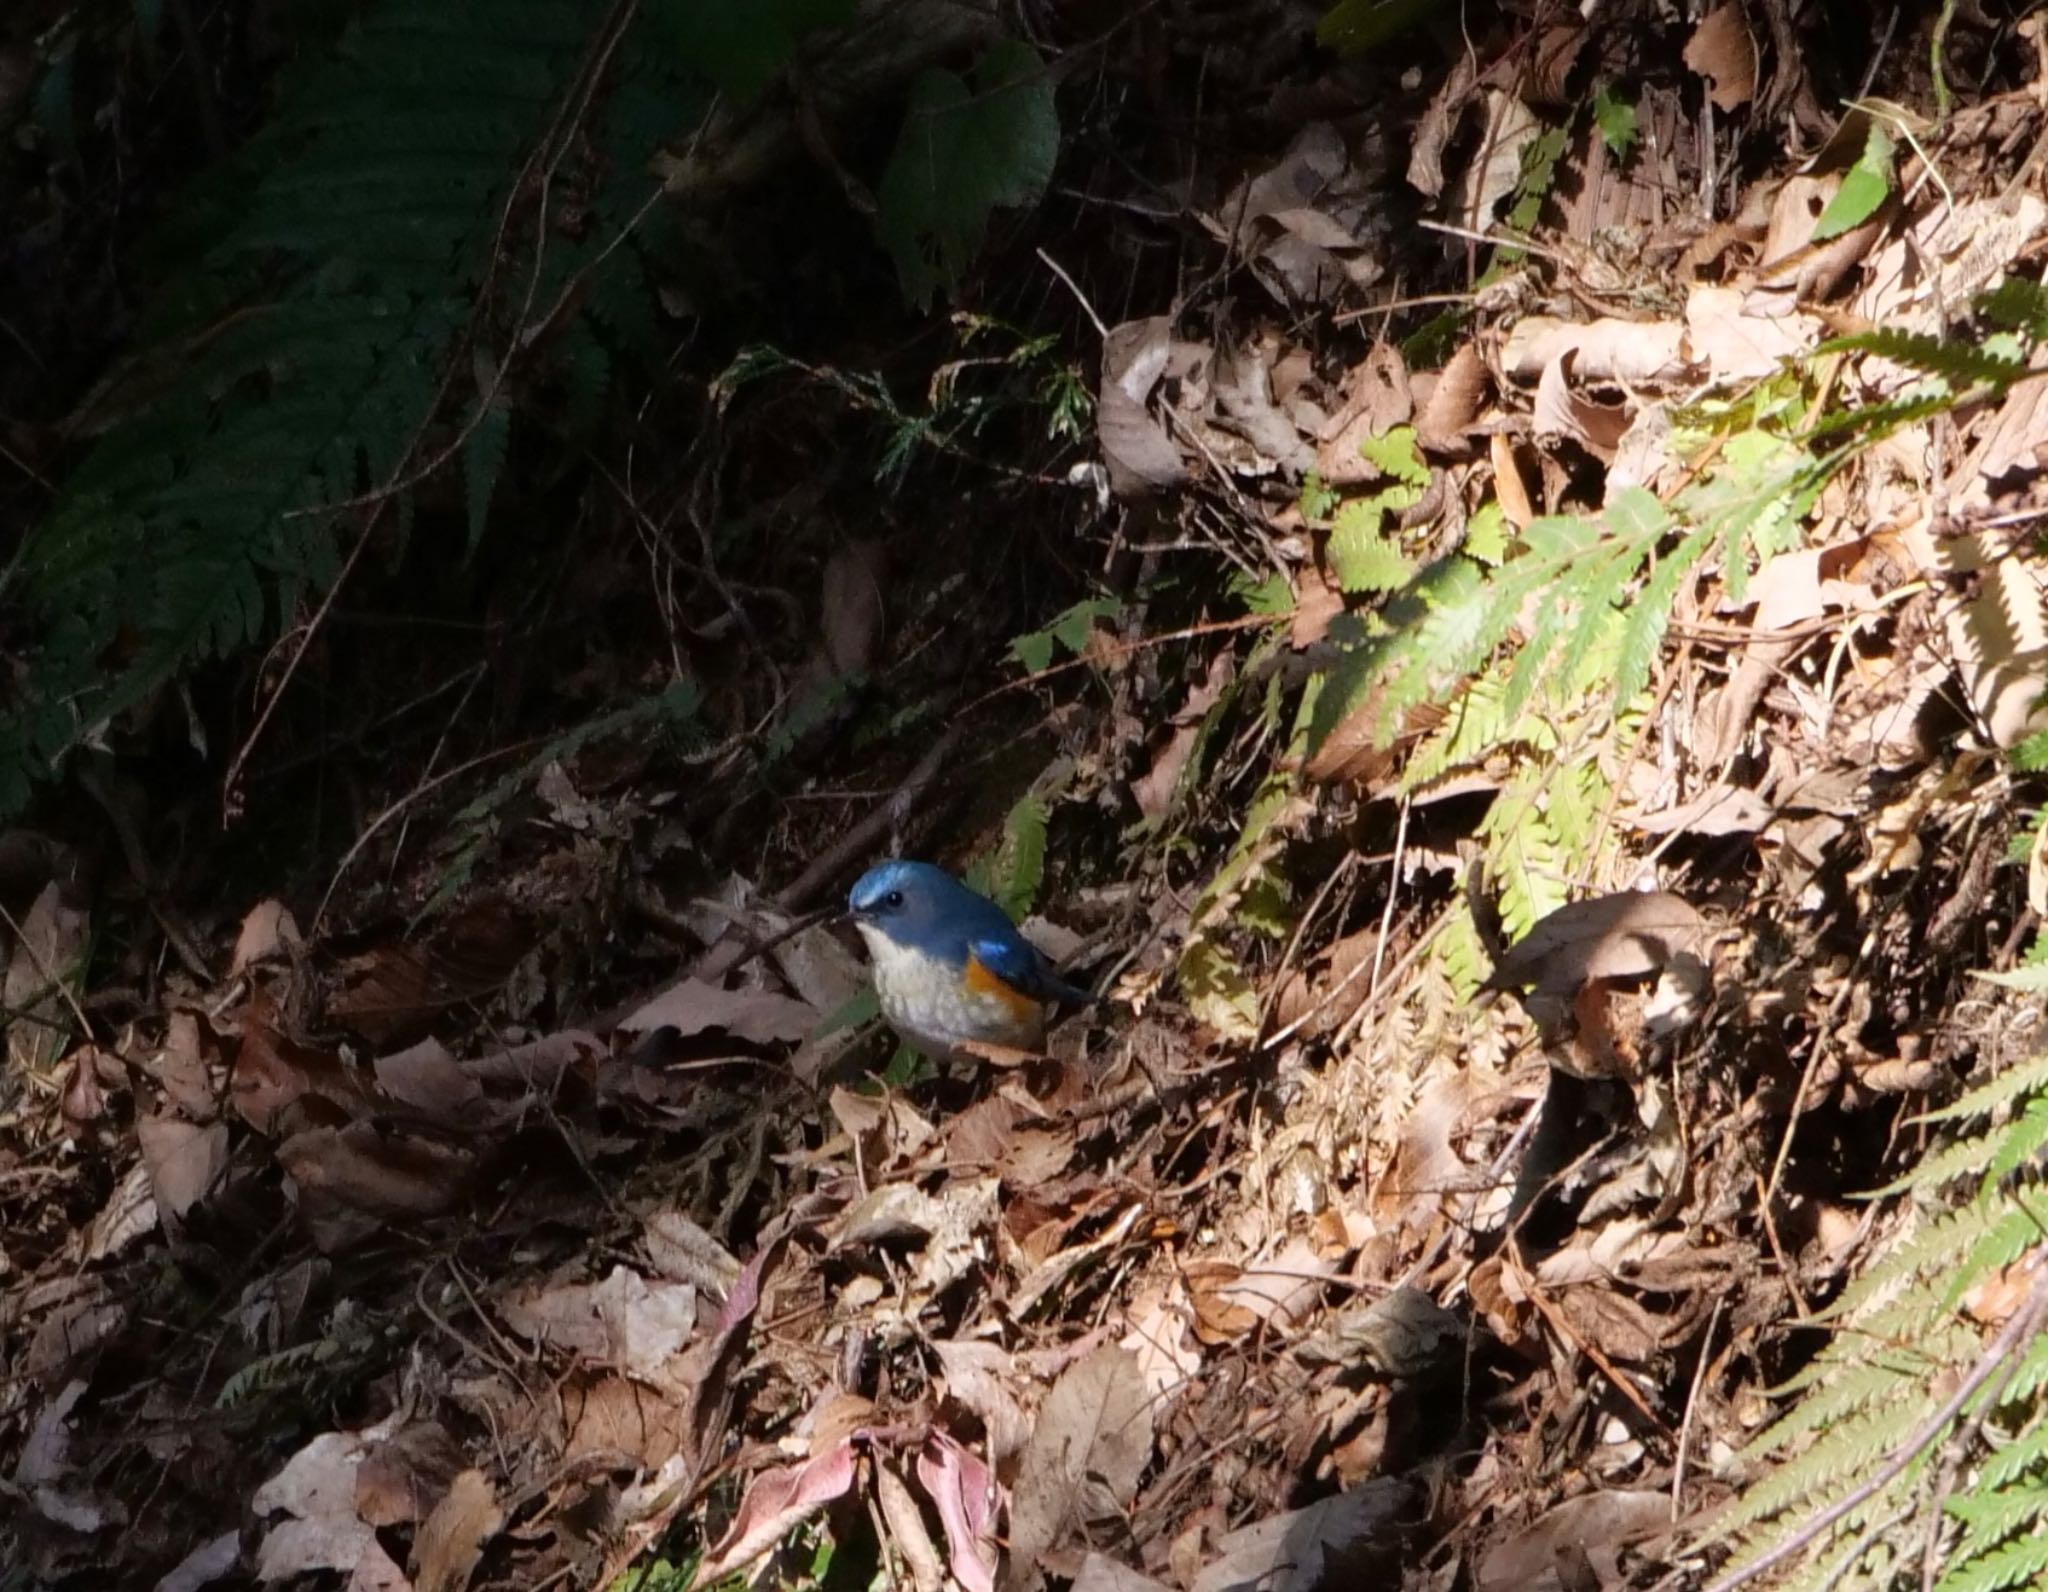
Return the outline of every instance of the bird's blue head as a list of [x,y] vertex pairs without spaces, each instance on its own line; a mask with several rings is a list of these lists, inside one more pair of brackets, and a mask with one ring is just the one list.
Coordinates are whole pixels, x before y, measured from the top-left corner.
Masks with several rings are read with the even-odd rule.
[[848,896],[849,911],[855,923],[870,940],[878,936],[903,947],[923,951],[956,962],[964,958],[968,944],[978,937],[1014,934],[1014,929],[999,907],[974,892],[934,865],[898,858],[875,866],[857,881]]

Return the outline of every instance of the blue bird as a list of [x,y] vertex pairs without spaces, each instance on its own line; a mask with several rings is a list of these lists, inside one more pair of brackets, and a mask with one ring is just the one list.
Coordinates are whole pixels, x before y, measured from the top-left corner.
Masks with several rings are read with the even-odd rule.
[[855,883],[848,900],[850,914],[868,947],[881,1014],[902,1039],[935,1058],[959,1055],[964,1044],[984,1044],[1019,1049],[1034,1049],[1043,1036],[1049,1003],[1094,1003],[1096,996],[1061,979],[1045,956],[1022,936],[1001,908],[932,864],[899,859],[876,865]]

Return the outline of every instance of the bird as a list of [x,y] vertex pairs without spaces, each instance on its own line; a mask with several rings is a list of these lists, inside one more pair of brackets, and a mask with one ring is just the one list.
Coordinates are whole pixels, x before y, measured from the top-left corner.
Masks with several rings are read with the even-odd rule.
[[857,880],[848,897],[848,913],[870,951],[874,984],[882,1016],[903,1040],[937,1060],[972,1055],[967,1046],[988,1045],[1020,1050],[1034,1049],[1043,1037],[1048,1005],[1096,1003],[1097,996],[1061,978],[1043,953],[1024,938],[1001,907],[933,864],[898,858],[878,864]]

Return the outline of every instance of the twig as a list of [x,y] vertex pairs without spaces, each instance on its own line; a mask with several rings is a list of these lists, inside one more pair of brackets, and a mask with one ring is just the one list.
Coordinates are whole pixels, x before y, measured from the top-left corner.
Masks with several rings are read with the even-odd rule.
[[1108,328],[1087,296],[1068,273],[1044,247],[1038,247],[1035,252],[1040,259],[1068,288],[1101,337],[1108,338]]

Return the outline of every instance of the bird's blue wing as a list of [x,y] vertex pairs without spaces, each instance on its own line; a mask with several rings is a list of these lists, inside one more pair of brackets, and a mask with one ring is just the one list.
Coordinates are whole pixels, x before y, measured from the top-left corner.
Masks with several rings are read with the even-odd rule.
[[1040,1001],[1094,1002],[1095,996],[1059,978],[1043,954],[1014,930],[1008,934],[983,936],[971,942],[971,954],[990,972],[1018,991]]

